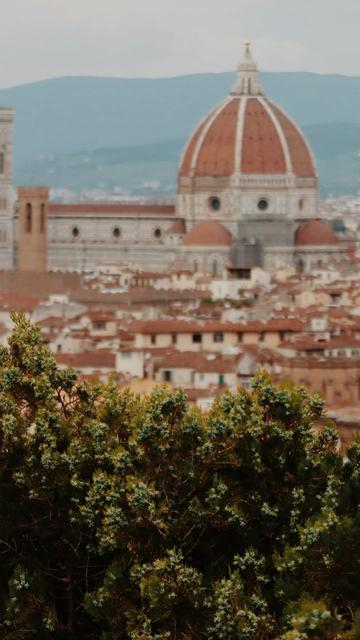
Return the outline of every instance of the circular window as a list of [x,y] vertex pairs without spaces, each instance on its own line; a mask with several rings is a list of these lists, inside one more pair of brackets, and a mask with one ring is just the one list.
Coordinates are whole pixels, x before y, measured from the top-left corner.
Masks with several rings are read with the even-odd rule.
[[154,235],[156,238],[160,238],[162,234],[162,232],[160,228],[156,228],[154,231]]
[[72,236],[75,238],[79,236],[80,232],[78,227],[73,227],[72,230]]
[[119,238],[121,234],[121,231],[119,227],[115,227],[113,230],[113,237],[115,238]]
[[214,211],[219,211],[221,208],[221,202],[219,198],[217,197],[211,197],[209,200],[209,204],[210,208]]
[[258,205],[257,205],[259,210],[264,211],[268,208],[268,201],[264,198],[263,198],[258,201]]

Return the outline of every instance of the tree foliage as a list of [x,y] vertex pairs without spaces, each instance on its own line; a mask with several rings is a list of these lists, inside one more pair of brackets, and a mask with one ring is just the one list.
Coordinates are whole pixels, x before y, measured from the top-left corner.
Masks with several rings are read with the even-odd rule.
[[247,640],[360,639],[360,509],[360,443],[354,442],[344,460],[337,451],[337,433],[328,425],[317,431],[312,428],[324,411],[320,397],[309,397],[304,389],[275,388],[265,374],[255,379],[253,389],[221,396],[206,415],[187,406],[185,393],[158,388],[145,401],[128,391],[119,391],[114,383],[92,385],[79,381],[72,370],[59,370],[50,351],[43,345],[39,330],[18,314],[8,348],[0,348],[0,638],[11,640],[59,638],[98,640]]

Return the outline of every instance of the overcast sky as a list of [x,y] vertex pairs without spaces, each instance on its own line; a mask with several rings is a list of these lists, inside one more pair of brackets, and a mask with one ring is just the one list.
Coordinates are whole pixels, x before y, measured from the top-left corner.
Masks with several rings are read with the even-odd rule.
[[11,0],[2,6],[0,25],[0,88],[46,78],[67,75],[93,75],[127,77],[158,77],[208,71],[223,71],[235,68],[241,53],[243,40],[249,37],[253,44],[253,54],[262,70],[303,70],[329,73],[360,74],[360,0]]

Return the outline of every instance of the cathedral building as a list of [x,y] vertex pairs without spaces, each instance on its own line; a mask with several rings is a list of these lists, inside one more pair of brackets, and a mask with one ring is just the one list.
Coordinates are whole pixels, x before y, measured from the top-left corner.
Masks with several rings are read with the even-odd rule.
[[12,132],[13,112],[8,109],[0,110],[0,269],[68,271],[96,269],[97,265],[107,263],[128,264],[142,269],[166,271],[176,267],[217,275],[226,272],[235,275],[244,268],[257,265],[271,271],[285,265],[294,265],[300,270],[308,270],[332,257],[341,258],[343,250],[338,238],[326,224],[318,220],[318,183],[314,157],[302,132],[282,109],[265,96],[257,78],[257,67],[251,55],[250,45],[246,42],[244,57],[238,69],[238,76],[229,94],[204,117],[188,140],[179,163],[178,186],[175,204],[121,204],[84,203],[62,204],[50,202],[47,188],[20,188],[15,199],[12,186]]

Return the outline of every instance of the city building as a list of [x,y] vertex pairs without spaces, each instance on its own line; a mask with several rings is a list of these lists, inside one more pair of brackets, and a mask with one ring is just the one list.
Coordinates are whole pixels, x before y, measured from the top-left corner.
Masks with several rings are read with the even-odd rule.
[[301,131],[282,109],[265,96],[257,78],[257,67],[251,55],[250,44],[246,42],[244,57],[238,69],[238,76],[228,95],[206,115],[190,137],[179,163],[177,196],[174,203],[155,202],[131,203],[64,203],[49,202],[48,189],[40,187],[19,188],[15,207],[12,185],[12,130],[13,112],[7,108],[0,111],[0,267],[4,269],[16,268],[21,271],[80,271],[93,270],[103,263],[128,264],[141,270],[168,271],[173,268],[190,270],[218,277],[225,274],[233,278],[256,266],[271,272],[283,266],[294,266],[300,271],[306,271],[331,259],[342,260],[344,245],[326,223],[319,221],[318,184],[315,162],[310,148]]

